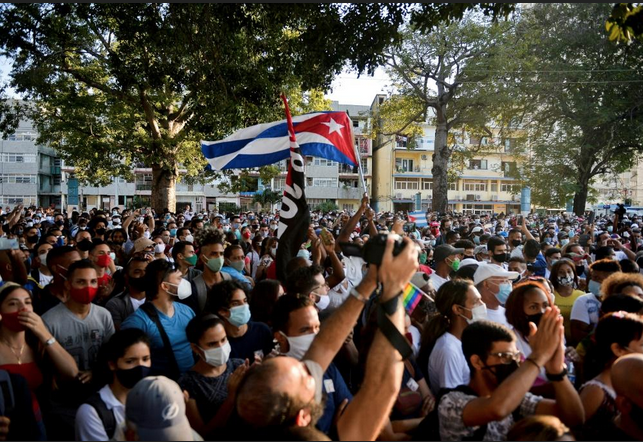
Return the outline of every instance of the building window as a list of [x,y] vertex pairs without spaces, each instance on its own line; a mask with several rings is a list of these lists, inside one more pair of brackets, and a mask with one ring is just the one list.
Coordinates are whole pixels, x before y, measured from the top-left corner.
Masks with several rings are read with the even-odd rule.
[[466,191],[482,191],[482,192],[486,191],[486,183],[484,182],[480,182],[468,181],[463,184],[463,190]]
[[491,213],[493,210],[493,205],[485,204],[463,204],[463,213],[472,214],[482,214]]
[[32,175],[10,174],[0,175],[0,183],[9,184],[37,184],[37,175]]
[[354,128],[358,128],[359,126],[359,121],[357,120],[352,120],[352,124]]
[[423,190],[432,190],[433,186],[431,185],[433,184],[432,180],[422,180],[422,186]]
[[454,191],[458,191],[458,183],[456,182],[452,183],[449,183],[449,187],[448,190]]
[[315,187],[333,187],[337,188],[338,186],[338,182],[337,178],[313,178],[312,181],[312,186]]
[[337,166],[338,163],[334,161],[323,158],[314,157],[314,165],[317,166],[321,166],[330,167]]
[[419,185],[418,180],[408,179],[409,180],[404,180],[396,179],[395,182],[395,189],[398,190],[419,190]]
[[351,211],[351,213],[354,209],[354,205],[352,204],[343,204],[342,207],[342,209],[346,211]]
[[396,171],[399,172],[413,172],[414,170],[414,160],[412,159],[398,158],[396,160]]
[[12,153],[10,152],[0,153],[0,161],[8,163],[36,163],[36,155],[34,154]]
[[469,163],[469,169],[474,170],[487,170],[487,160],[470,160]]
[[498,184],[496,183],[492,183],[491,186],[491,192],[497,192],[498,190]]
[[520,190],[520,185],[512,184],[502,184],[501,187],[501,191],[503,192],[518,193]]

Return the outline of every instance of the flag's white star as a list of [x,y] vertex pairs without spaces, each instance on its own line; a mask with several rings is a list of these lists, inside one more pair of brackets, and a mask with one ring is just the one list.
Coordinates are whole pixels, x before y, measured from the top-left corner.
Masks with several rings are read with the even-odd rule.
[[339,124],[332,118],[331,117],[330,122],[323,122],[321,123],[329,127],[329,135],[333,133],[334,132],[338,132],[339,135],[342,136],[341,129],[343,129],[344,125]]

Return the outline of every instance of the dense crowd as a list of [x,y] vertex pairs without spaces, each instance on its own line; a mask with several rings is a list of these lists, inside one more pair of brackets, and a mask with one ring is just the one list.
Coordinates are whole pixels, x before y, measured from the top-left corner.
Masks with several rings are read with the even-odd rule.
[[427,213],[427,225],[421,228],[407,213],[373,212],[365,196],[356,213],[312,211],[307,237],[285,264],[285,280],[277,281],[279,213],[192,211],[189,206],[177,214],[146,209],[62,213],[51,208],[17,206],[0,211],[0,440],[557,440],[643,440],[643,260],[642,217],[620,213],[604,216],[542,215]]

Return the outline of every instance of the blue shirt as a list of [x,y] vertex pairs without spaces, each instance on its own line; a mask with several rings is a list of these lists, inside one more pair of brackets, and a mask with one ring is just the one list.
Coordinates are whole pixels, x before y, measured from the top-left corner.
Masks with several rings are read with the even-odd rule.
[[247,325],[248,327],[246,333],[242,336],[236,338],[228,335],[228,338],[231,348],[230,358],[249,359],[251,364],[254,360],[254,355],[256,351],[262,351],[264,356],[268,355],[272,351],[273,345],[273,335],[270,329],[266,324],[259,322],[249,321]]
[[539,253],[537,256],[535,261],[533,265],[535,268],[534,275],[537,276],[545,277],[547,268],[547,263],[542,253]]
[[[174,314],[171,318],[157,309],[158,314],[161,324],[165,330],[171,344],[181,373],[187,372],[195,363],[192,351],[186,335],[186,328],[189,322],[196,314],[190,307],[174,301]],[[170,366],[161,336],[156,325],[143,310],[139,308],[122,323],[121,329],[137,328],[143,330],[148,336],[151,342],[152,370],[152,375],[168,375]]]
[[315,426],[326,435],[330,431],[332,426],[334,417],[339,407],[344,399],[352,400],[352,395],[348,389],[341,374],[333,363],[331,363],[323,376],[322,392],[326,394],[326,401],[323,414]]
[[242,272],[240,272],[233,268],[229,266],[224,266],[221,268],[221,272],[224,272],[230,275],[233,279],[242,284],[245,289],[249,291],[253,289],[249,281],[245,277]]

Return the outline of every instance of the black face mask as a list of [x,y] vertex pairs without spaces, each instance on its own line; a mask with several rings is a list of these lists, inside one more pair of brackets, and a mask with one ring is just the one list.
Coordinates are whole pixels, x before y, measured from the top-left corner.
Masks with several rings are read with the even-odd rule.
[[539,322],[543,315],[543,313],[536,313],[538,314],[528,315],[527,314],[527,319],[529,322],[533,322],[537,327],[539,324]]
[[512,240],[512,245],[513,247],[517,247],[521,245],[523,243],[519,240]]
[[575,266],[577,275],[579,276],[583,274],[584,272],[585,267],[581,265],[582,266]]
[[26,241],[31,244],[37,243],[38,241],[38,236],[36,235],[32,235],[34,236],[27,236]]
[[106,233],[106,229],[104,228],[99,228],[101,229],[96,229],[96,233],[99,235],[104,235]]
[[122,369],[118,369],[115,371],[116,377],[123,386],[128,389],[132,389],[136,384],[139,381],[145,377],[149,376],[152,368],[140,365],[129,369],[124,370]]
[[501,254],[496,254],[492,255],[495,262],[506,262],[508,259],[507,253],[499,253]]
[[63,226],[64,225],[64,221],[63,220],[59,220],[54,223],[59,226]]
[[79,251],[85,252],[89,251],[92,246],[92,242],[88,239],[84,239],[79,242],[78,241],[77,247]]
[[516,361],[512,361],[510,364],[501,364],[493,365],[489,366],[485,365],[484,369],[488,369],[496,378],[498,386],[520,367]]
[[145,284],[144,277],[140,277],[136,278],[128,277],[129,286],[140,292],[144,292],[145,290]]

